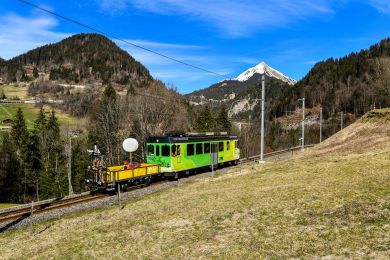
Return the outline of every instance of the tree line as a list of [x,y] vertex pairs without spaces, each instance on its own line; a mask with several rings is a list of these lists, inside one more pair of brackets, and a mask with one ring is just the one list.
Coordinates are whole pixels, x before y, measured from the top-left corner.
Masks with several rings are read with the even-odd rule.
[[[14,118],[11,131],[3,133],[0,148],[0,202],[24,203],[33,200],[39,200],[56,197],[60,197],[67,194],[68,186],[65,146],[67,145],[67,136],[61,133],[58,120],[53,109],[47,116],[45,110],[41,108],[37,117],[31,130],[27,128],[25,116],[20,108],[19,108]],[[86,156],[85,142],[82,139],[75,142],[72,151],[73,155],[72,168],[74,169],[72,178],[73,188],[76,191],[84,191],[84,170],[88,162],[88,156]]]

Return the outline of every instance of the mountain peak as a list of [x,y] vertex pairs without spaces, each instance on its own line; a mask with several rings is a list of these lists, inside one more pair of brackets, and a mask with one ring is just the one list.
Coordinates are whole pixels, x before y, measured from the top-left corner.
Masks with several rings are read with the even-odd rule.
[[257,65],[247,70],[238,76],[235,80],[242,82],[249,80],[250,78],[256,74],[264,74],[270,77],[272,77],[283,81],[291,85],[293,85],[297,82],[293,79],[292,79],[280,72],[267,65],[264,61],[262,61]]

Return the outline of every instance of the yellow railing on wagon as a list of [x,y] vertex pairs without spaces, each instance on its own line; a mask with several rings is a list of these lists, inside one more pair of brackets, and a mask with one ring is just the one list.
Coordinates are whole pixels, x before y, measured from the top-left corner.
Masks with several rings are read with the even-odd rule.
[[130,168],[126,168],[129,166],[125,165],[113,166],[107,168],[107,177],[106,181],[109,182],[125,180],[134,178],[143,177],[148,175],[152,175],[157,174],[160,172],[160,166],[155,164],[150,164],[142,163],[137,166],[138,167]]

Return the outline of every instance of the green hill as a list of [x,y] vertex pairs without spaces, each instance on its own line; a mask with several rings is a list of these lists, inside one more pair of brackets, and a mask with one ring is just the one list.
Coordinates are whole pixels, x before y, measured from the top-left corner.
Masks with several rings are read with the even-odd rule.
[[[112,258],[230,258],[238,259],[285,258],[365,258],[386,259],[390,257],[390,146],[381,147],[379,143],[375,143],[364,150],[335,151],[329,154],[315,155],[311,153],[323,149],[319,146],[296,157],[278,161],[269,161],[264,164],[253,164],[229,169],[228,173],[222,174],[212,179],[208,177],[196,179],[186,184],[127,201],[122,211],[115,206],[78,213],[39,224],[34,226],[34,236],[30,237],[28,228],[10,231],[0,236],[0,249],[4,258],[103,258],[108,256]],[[368,115],[359,123],[389,125],[388,116]],[[346,144],[345,149],[357,138],[369,138],[371,132],[345,130],[353,136]],[[389,128],[379,128],[377,132],[386,132]],[[390,143],[390,135],[381,141]]]
[[57,43],[45,45],[18,56],[6,61],[1,64],[0,69],[1,74],[8,82],[23,81],[31,81],[39,75],[45,74],[52,80],[56,80],[76,83],[85,82],[116,82],[120,84],[130,84],[137,85],[143,82],[151,79],[149,72],[142,64],[138,62],[125,51],[121,49],[113,42],[109,39],[99,34],[76,34]]

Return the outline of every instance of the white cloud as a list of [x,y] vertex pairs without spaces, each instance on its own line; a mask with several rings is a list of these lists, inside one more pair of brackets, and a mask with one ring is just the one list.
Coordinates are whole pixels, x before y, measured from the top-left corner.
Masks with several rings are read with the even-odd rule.
[[95,0],[100,6],[102,10],[103,10],[107,12],[112,15],[114,15],[119,12],[125,9],[126,9],[128,0]]
[[0,56],[4,58],[8,59],[40,46],[46,44],[58,41],[70,35],[68,34],[53,31],[58,24],[56,19],[49,17],[24,17],[14,14],[8,14],[6,15],[0,16]]
[[369,4],[375,8],[379,11],[383,13],[390,14],[390,1],[388,0],[369,0]]
[[114,1],[104,1],[100,3],[101,7],[107,10],[118,9],[125,9],[130,4],[138,9],[164,15],[179,15],[203,21],[205,23],[210,23],[221,31],[222,36],[229,37],[238,37],[247,36],[255,31],[281,25],[287,24],[293,21],[319,15],[332,13],[332,3],[338,0],[297,0],[293,1],[283,0],[270,0],[266,1],[246,0],[239,1],[233,0],[199,0],[195,1],[191,0],[118,0]]

